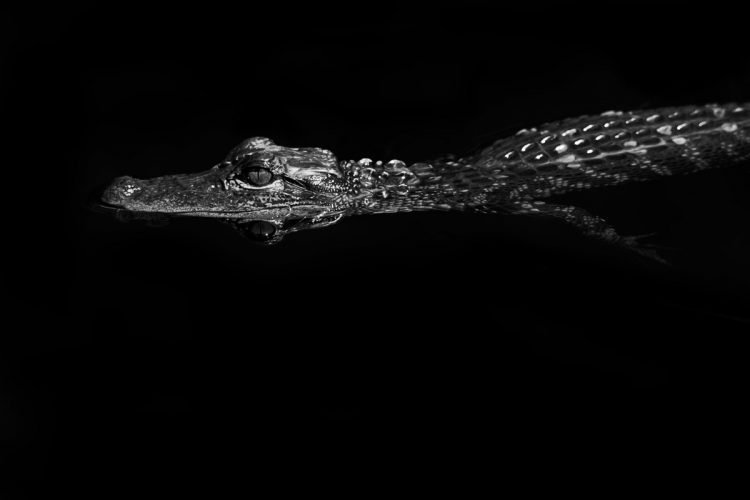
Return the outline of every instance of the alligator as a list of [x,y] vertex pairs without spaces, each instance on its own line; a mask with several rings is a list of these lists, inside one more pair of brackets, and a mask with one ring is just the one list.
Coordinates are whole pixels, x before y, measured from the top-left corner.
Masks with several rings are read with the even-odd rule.
[[330,226],[348,215],[440,210],[485,213],[521,214],[559,219],[578,228],[583,234],[633,250],[644,256],[661,260],[653,249],[639,243],[639,237],[621,236],[607,221],[578,207],[545,201],[559,194],[704,171],[734,164],[750,159],[750,102],[628,111],[607,111],[597,115],[585,115],[522,130],[468,156],[447,155],[434,160],[408,165],[401,160],[375,161],[368,159],[338,161],[331,151],[310,147],[295,148],[280,146],[264,136],[247,139],[231,150],[224,160],[205,172],[165,176],[143,180],[125,176],[115,179],[103,192],[100,200],[108,206],[139,213],[220,218],[229,221],[253,239],[275,244],[292,231]]

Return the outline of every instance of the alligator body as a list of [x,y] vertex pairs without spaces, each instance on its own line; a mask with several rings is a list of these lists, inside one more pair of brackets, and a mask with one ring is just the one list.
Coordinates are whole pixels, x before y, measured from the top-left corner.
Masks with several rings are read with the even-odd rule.
[[463,158],[451,156],[408,165],[400,161],[338,161],[330,151],[316,148],[287,148],[260,137],[247,139],[232,150],[224,160],[205,173],[165,176],[147,180],[119,177],[101,195],[104,203],[132,211],[230,219],[256,239],[275,242],[288,232],[329,225],[348,215],[428,210],[455,210],[495,213],[528,214],[558,218],[579,228],[584,234],[644,252],[633,238],[621,237],[606,221],[577,207],[549,203],[545,200],[563,193],[684,174],[735,164],[750,158],[750,103],[678,107],[626,112],[609,111],[595,116],[582,116],[519,131],[515,136],[499,140],[476,154]]

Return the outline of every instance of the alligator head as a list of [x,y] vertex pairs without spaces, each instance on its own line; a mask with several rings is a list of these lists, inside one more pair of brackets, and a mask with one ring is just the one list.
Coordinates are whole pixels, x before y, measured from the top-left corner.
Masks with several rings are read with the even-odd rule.
[[101,199],[106,204],[133,212],[165,215],[215,217],[229,220],[238,229],[252,239],[274,244],[286,233],[329,225],[338,221],[360,195],[359,163],[339,162],[330,151],[316,148],[289,148],[276,145],[268,138],[256,137],[246,140],[230,151],[225,160],[207,171],[191,174],[170,175],[144,180],[126,176],[115,179],[103,193]]

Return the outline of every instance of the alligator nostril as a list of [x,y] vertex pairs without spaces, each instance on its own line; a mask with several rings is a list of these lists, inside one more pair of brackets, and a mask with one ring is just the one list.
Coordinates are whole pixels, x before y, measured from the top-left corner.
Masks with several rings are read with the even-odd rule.
[[142,181],[128,176],[117,177],[102,193],[102,201],[112,204],[118,204],[125,200],[129,199],[142,190]]

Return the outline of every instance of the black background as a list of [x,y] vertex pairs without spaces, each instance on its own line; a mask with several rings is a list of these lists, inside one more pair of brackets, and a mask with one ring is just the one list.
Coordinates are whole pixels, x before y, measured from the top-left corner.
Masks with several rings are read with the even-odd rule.
[[341,158],[424,160],[446,153],[464,153],[520,128],[587,112],[750,100],[750,58],[743,16],[728,5],[638,2],[506,5],[459,1],[453,4],[368,3],[350,7],[284,5],[63,7],[3,12],[2,113],[6,124],[4,287],[7,294],[0,371],[0,430],[4,475],[29,497],[40,487],[99,491],[140,488],[152,481],[171,490],[238,485],[252,491],[263,477],[281,488],[308,484],[310,475],[331,485],[356,472],[413,475],[441,467],[501,471],[546,460],[562,464],[581,452],[605,464],[612,455],[650,461],[666,450],[690,457],[706,444],[735,442],[745,390],[748,329],[750,177],[742,167],[564,197],[609,219],[624,234],[651,233],[675,266],[664,270],[581,237],[558,223],[511,217],[423,213],[350,218],[326,229],[295,234],[273,248],[254,245],[226,225],[208,220],[177,220],[158,228],[118,221],[86,209],[89,196],[117,175],[144,177],[208,169],[244,137],[262,135],[284,145],[325,147]]

